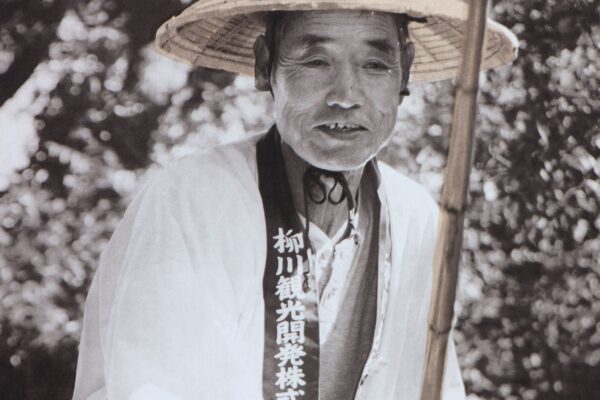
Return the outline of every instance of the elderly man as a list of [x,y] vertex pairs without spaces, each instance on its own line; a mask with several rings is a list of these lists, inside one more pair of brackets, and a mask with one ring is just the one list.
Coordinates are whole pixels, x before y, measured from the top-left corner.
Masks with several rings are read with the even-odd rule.
[[[423,188],[373,158],[390,139],[396,120],[397,108],[405,95],[416,48],[409,38],[409,23],[426,25],[423,9],[400,8],[394,1],[371,12],[370,4],[353,2],[243,2],[201,2],[161,28],[156,40],[162,49],[180,59],[242,73],[249,71],[248,37],[252,36],[256,87],[273,93],[276,122],[266,135],[182,159],[159,172],[137,195],[103,255],[87,300],[74,399],[378,399],[419,399],[422,382],[437,210],[436,204]],[[444,399],[464,399],[465,395],[453,344],[450,340],[444,387]],[[461,28],[436,17],[431,32]],[[432,62],[430,74],[448,74],[448,67]],[[501,29],[490,32],[506,47]],[[251,32],[267,28],[258,37]],[[422,77],[429,72],[421,64]]]

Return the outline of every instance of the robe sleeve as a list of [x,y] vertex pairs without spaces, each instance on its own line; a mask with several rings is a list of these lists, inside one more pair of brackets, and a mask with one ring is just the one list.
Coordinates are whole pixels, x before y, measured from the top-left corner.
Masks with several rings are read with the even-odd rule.
[[446,366],[444,375],[444,379],[442,391],[443,395],[443,400],[465,400],[466,396],[463,382],[457,356],[455,344],[451,334],[448,341]]
[[239,391],[252,392],[247,398],[258,399],[260,388],[246,368],[263,359],[260,345],[240,351],[244,343],[261,343],[259,332],[246,320],[261,310],[260,286],[265,254],[264,218],[252,166],[252,153],[245,147],[238,146],[225,151],[185,158],[155,173],[136,195],[103,253],[86,302],[73,400],[183,400],[240,398]]
[[194,354],[184,354],[185,344],[190,342],[188,331],[196,319],[191,317],[193,311],[202,313],[198,300],[189,253],[174,211],[175,204],[170,204],[167,178],[164,173],[156,176],[137,194],[102,256],[87,299],[74,396],[74,400],[91,399],[135,399],[139,398],[184,399],[188,397],[182,391],[188,370],[193,370]]
[[[225,380],[230,371],[222,354],[228,354],[234,327],[229,322],[238,320],[238,311],[222,253],[235,254],[221,244],[229,233],[218,227],[227,222],[222,216],[223,195],[211,195],[212,180],[191,185],[173,181],[185,179],[181,170],[175,174],[161,171],[137,194],[103,253],[87,299],[74,396],[73,400],[136,400],[140,399],[183,400],[202,398],[226,398],[230,387]],[[181,187],[187,187],[188,193],[181,193]]]
[[[466,400],[466,395],[465,391],[454,340],[451,332],[448,339],[446,358],[446,364],[443,381],[442,392],[442,400]],[[439,221],[439,217],[440,209],[436,203],[432,203],[431,206],[433,218],[433,225],[435,234],[437,237],[437,229]]]
[[[447,345],[446,364],[442,389],[442,400],[466,400],[466,395],[460,368],[454,340],[451,332],[449,336]],[[436,203],[434,207],[434,226],[437,228],[439,221],[439,208]]]

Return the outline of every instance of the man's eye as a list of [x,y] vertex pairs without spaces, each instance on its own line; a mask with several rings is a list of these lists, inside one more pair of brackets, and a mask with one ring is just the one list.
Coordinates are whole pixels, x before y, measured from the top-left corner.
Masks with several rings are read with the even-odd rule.
[[390,67],[384,63],[376,61],[372,61],[365,64],[365,68],[367,69],[381,71],[390,69]]
[[323,59],[312,59],[305,62],[304,65],[310,67],[324,67],[329,65],[329,63]]

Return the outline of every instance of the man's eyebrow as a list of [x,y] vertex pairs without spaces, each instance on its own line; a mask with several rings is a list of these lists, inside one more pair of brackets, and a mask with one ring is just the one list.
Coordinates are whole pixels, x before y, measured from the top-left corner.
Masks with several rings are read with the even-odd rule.
[[366,40],[366,43],[370,46],[379,51],[384,53],[393,54],[395,49],[398,47],[396,46],[386,39],[369,39],[371,40]]

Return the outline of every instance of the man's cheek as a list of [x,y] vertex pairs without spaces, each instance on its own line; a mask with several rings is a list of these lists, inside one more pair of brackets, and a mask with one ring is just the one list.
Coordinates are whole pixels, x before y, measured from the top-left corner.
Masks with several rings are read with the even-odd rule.
[[375,109],[376,107],[377,112],[382,118],[386,119],[390,118],[395,120],[395,118],[399,104],[399,93],[393,92],[388,92],[383,94],[376,98]]
[[298,93],[313,94],[324,89],[329,82],[329,78],[327,74],[315,69],[311,69],[304,67],[299,67],[298,69],[294,69],[293,73],[286,74],[287,90],[296,94]]
[[296,115],[296,116],[301,115],[307,114],[313,106],[313,102],[311,98],[313,95],[310,90],[306,90],[301,91],[299,90],[295,92],[289,94],[286,99],[284,106],[285,111],[288,117]]
[[311,101],[316,97],[316,93],[323,88],[314,84],[314,82],[306,80],[303,80],[301,83],[295,86],[292,92],[294,97],[298,98],[302,98],[304,103]]
[[310,113],[306,106],[306,103],[301,101],[301,97],[285,104],[281,110],[282,124],[288,129],[293,129],[298,136],[299,140],[302,133],[299,130],[311,125],[309,120]]

